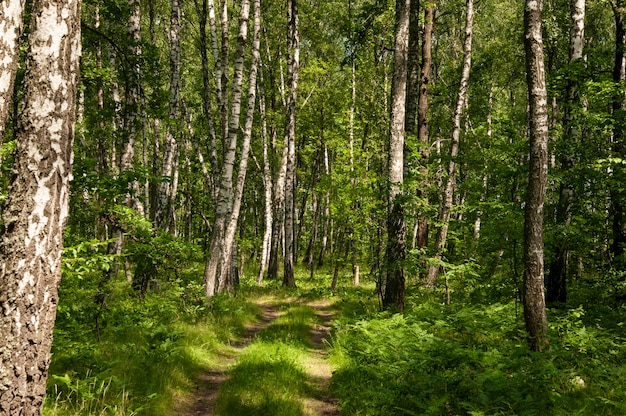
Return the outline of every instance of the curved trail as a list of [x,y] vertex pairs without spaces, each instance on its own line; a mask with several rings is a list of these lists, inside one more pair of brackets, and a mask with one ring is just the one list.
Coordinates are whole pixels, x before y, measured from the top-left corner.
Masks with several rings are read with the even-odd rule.
[[[327,359],[327,339],[329,335],[334,314],[330,309],[331,303],[321,300],[304,303],[296,302],[292,304],[304,304],[314,309],[317,320],[310,332],[308,341],[310,348],[303,366],[314,394],[310,397],[302,398],[304,416],[340,416],[336,399],[327,395],[332,375],[332,368]],[[196,391],[193,396],[191,402],[186,405],[184,410],[179,411],[179,416],[214,416],[220,387],[228,378],[228,371],[237,361],[240,352],[244,350],[258,334],[271,325],[273,321],[287,312],[280,309],[281,305],[266,301],[258,304],[263,310],[262,314],[258,322],[247,327],[245,335],[232,344],[233,351],[225,353],[223,363],[203,373],[196,383]]]

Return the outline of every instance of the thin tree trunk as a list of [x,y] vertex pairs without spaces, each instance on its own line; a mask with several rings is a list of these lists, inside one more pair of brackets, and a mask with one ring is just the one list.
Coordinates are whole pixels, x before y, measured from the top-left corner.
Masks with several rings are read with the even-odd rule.
[[264,220],[265,225],[264,230],[261,256],[259,273],[257,277],[257,284],[261,284],[265,273],[269,265],[269,259],[270,255],[273,220],[272,189],[273,185],[268,147],[269,145],[268,141],[267,120],[264,81],[262,69],[259,67],[259,79],[260,83],[259,94],[259,105],[261,120],[261,131],[263,151],[263,174],[264,196]]
[[428,245],[428,219],[425,212],[425,208],[428,204],[427,197],[428,175],[428,161],[430,154],[430,145],[428,121],[429,97],[429,87],[431,83],[432,49],[432,38],[434,30],[434,22],[436,7],[435,1],[433,0],[424,5],[424,26],[422,38],[422,58],[418,102],[418,139],[420,147],[419,151],[420,155],[419,178],[417,197],[422,199],[421,206],[422,208],[418,214],[417,223],[416,242],[416,246],[421,249],[425,249]]
[[404,216],[404,205],[402,201],[402,188],[404,180],[404,154],[406,103],[407,75],[407,60],[409,41],[409,22],[411,0],[396,0],[396,16],[392,85],[391,89],[391,101],[390,134],[388,167],[389,192],[387,226],[386,274],[385,287],[382,300],[384,309],[402,312],[404,308],[405,286],[404,264],[406,244],[406,224]]
[[230,125],[228,131],[228,145],[225,152],[221,175],[219,196],[216,205],[215,218],[208,257],[205,266],[204,277],[205,293],[207,297],[213,297],[221,279],[227,279],[230,272],[230,264],[220,264],[225,247],[225,236],[227,221],[233,209],[233,176],[240,122],[240,116],[245,50],[247,39],[247,31],[250,7],[249,0],[242,0],[239,22],[239,30],[237,52],[234,75],[230,118]]
[[19,41],[22,32],[24,4],[26,0],[5,0],[0,3],[0,25],[2,28],[2,33],[0,33],[0,147],[2,144],[5,127],[8,115],[11,109],[12,98],[14,91],[14,83],[18,65]]
[[[211,96],[209,63],[207,50],[208,46],[206,25],[210,13],[212,13],[211,37],[214,51],[214,59],[218,62],[215,28],[214,23],[215,20],[213,7],[209,11],[208,0],[203,0],[201,6],[198,2],[198,0],[194,0],[199,22],[199,44],[202,68],[203,88],[203,92],[202,96],[203,102],[203,113],[208,125],[211,178],[217,178],[219,170],[217,151],[217,141],[214,118],[211,108],[212,103]],[[212,200],[217,200],[217,188],[215,185],[216,181],[212,179],[207,182],[211,191]]]
[[288,0],[287,4],[289,25],[288,48],[289,55],[288,64],[289,94],[286,111],[286,139],[288,148],[286,178],[285,183],[285,222],[284,227],[285,235],[283,265],[284,269],[283,286],[290,287],[296,287],[295,277],[296,241],[296,152],[295,147],[296,125],[296,106],[299,75],[299,56],[300,50],[299,27],[298,0]]
[[268,278],[273,280],[278,278],[279,260],[279,249],[281,245],[285,215],[285,184],[287,165],[288,147],[285,142],[277,177],[274,183],[274,192],[273,203],[274,213],[273,217],[271,245],[268,272]]
[[544,289],[543,215],[547,181],[548,161],[548,118],[542,34],[542,18],[543,0],[527,0],[524,13],[526,65],[530,113],[529,118],[530,152],[528,190],[525,211],[524,234],[524,313],[530,348],[534,351],[541,351],[549,342],[547,331],[547,319],[545,307]]
[[473,0],[467,0],[466,5],[466,15],[465,38],[463,49],[464,55],[464,60],[456,107],[453,119],[453,125],[449,155],[450,159],[447,170],[447,176],[439,218],[440,226],[437,234],[435,246],[435,263],[430,266],[426,283],[426,287],[435,287],[440,268],[440,263],[444,254],[449,226],[451,209],[453,204],[453,196],[456,185],[456,158],[458,154],[460,142],[461,123],[467,98],[468,86],[471,67],[472,38],[474,10],[473,7]]
[[[141,16],[140,0],[129,0],[131,11],[128,24],[128,33],[131,40],[131,45],[129,50],[130,60],[132,63],[132,70],[130,76],[129,86],[126,92],[126,108],[125,131],[127,135],[127,141],[125,142],[120,165],[120,172],[125,172],[134,169],[135,149],[135,145],[141,128],[139,107],[140,105],[139,95],[140,89],[141,69],[140,60],[142,52],[141,45],[141,28],[140,24]],[[142,215],[144,215],[143,205],[139,199],[140,192],[138,180],[133,180],[130,185],[130,190],[126,198],[127,205],[134,209]]]
[[81,48],[80,37],[80,0],[57,1],[42,0],[33,2],[24,93],[24,107],[19,117],[13,173],[15,178],[10,187],[7,204],[3,214],[4,234],[0,242],[0,307],[2,311],[0,318],[0,414],[32,416],[41,414],[50,358],[50,350],[58,300],[58,286],[61,276],[61,256],[63,248],[63,231],[68,214],[69,184],[72,174],[73,145],[77,83]]
[[[555,256],[550,264],[547,281],[546,302],[567,302],[567,276],[569,249],[567,236],[557,237]],[[585,0],[571,0],[571,18],[569,56],[570,65],[582,64],[583,60]],[[573,148],[579,140],[580,132],[576,122],[577,117],[576,109],[580,104],[578,81],[574,79],[567,82],[567,102],[564,107],[565,140],[569,142],[568,148]],[[556,219],[558,224],[566,227],[570,225],[572,217],[571,209],[574,195],[574,188],[568,180],[563,180],[560,185]],[[571,173],[575,163],[575,154],[571,151],[561,155],[560,165],[566,175]]]
[[177,173],[174,168],[176,164],[178,143],[177,138],[179,132],[178,125],[180,109],[180,28],[180,21],[181,13],[179,0],[171,0],[171,10],[169,36],[170,48],[170,94],[168,115],[169,121],[164,146],[164,154],[162,162],[161,177],[169,180],[159,183],[157,190],[157,202],[155,208],[155,221],[157,226],[172,232],[175,220],[175,195],[174,190],[175,186],[174,177]]
[[[235,236],[237,229],[248,163],[252,133],[256,100],[256,84],[258,69],[260,58],[260,0],[254,0],[254,17],[253,42],[252,59],[249,77],[248,104],[246,119],[243,130],[242,147],[236,186],[234,192],[233,205],[228,223],[225,232],[221,261],[222,267],[229,265],[230,260],[235,254]],[[218,292],[231,291],[233,288],[233,280],[222,279],[219,281]]]

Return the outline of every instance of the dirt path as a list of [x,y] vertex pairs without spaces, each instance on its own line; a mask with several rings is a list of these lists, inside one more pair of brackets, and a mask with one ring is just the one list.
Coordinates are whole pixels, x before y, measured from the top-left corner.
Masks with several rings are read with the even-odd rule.
[[[199,378],[196,383],[196,391],[193,397],[193,403],[183,405],[184,409],[178,411],[179,416],[213,416],[220,385],[228,378],[227,373],[229,366],[235,362],[237,358],[237,353],[224,353],[224,359],[220,366],[205,372]],[[273,320],[285,313],[276,309],[276,305],[269,303],[258,303],[263,310],[260,320],[256,323],[246,327],[246,332],[244,336],[231,345],[236,351],[244,348],[253,340],[255,336],[269,325]]]
[[[309,355],[304,364],[305,369],[308,375],[314,392],[314,397],[304,399],[303,403],[306,416],[340,416],[336,399],[332,398],[328,392],[333,369],[327,361],[327,341],[331,328],[330,324],[334,315],[330,308],[331,304],[327,301],[314,301],[306,304],[314,309],[319,322],[311,329],[309,342],[311,346]],[[234,352],[224,352],[224,358],[220,366],[203,373],[196,383],[196,389],[191,402],[186,402],[176,414],[182,416],[210,416],[214,414],[218,395],[221,384],[228,379],[228,370],[237,360],[238,352],[247,347],[257,334],[269,326],[275,319],[284,314],[275,303],[266,301],[258,304],[263,310],[260,321],[247,327],[245,335],[239,340],[232,344]]]
[[315,311],[320,323],[315,326],[311,332],[310,342],[312,347],[310,357],[305,364],[305,368],[313,383],[316,391],[321,392],[320,396],[305,400],[305,414],[309,416],[340,416],[337,400],[329,395],[329,388],[332,375],[332,368],[327,359],[328,353],[326,349],[326,344],[332,328],[330,325],[335,314],[330,310],[331,304],[326,301],[317,301],[308,303]]

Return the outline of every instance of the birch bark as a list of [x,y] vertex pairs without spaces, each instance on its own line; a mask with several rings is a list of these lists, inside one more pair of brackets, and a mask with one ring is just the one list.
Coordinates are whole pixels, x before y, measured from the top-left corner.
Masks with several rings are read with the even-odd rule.
[[176,176],[175,168],[177,155],[177,142],[180,101],[180,23],[181,12],[179,0],[171,0],[171,6],[170,27],[169,31],[170,51],[170,94],[168,115],[169,121],[164,146],[164,153],[161,171],[161,177],[169,180],[159,183],[157,190],[157,201],[155,209],[155,219],[156,225],[171,232],[173,231],[172,227],[175,222],[175,200],[176,196],[173,191],[175,187],[174,175]]
[[417,196],[422,199],[421,206],[422,208],[418,214],[417,223],[417,228],[415,240],[418,248],[425,249],[428,245],[428,221],[424,207],[428,206],[427,197],[427,192],[429,176],[428,171],[428,161],[430,154],[430,146],[428,117],[429,103],[429,87],[431,83],[432,49],[432,38],[434,30],[434,22],[436,7],[434,0],[424,6],[424,25],[422,39],[422,56],[418,102],[418,126],[417,124],[420,157],[419,176],[419,183]]
[[543,215],[547,181],[548,161],[548,118],[542,31],[542,20],[543,0],[527,0],[524,13],[526,64],[529,104],[529,124],[530,146],[529,174],[527,199],[525,209],[524,236],[524,314],[530,348],[535,351],[540,351],[549,343],[544,293],[544,272]]
[[25,0],[5,0],[0,3],[0,147],[2,143],[7,118],[10,110],[14,88],[14,83],[18,64],[19,40],[22,30],[22,25],[24,5]]
[[289,57],[288,62],[288,71],[289,93],[286,110],[286,125],[285,130],[287,146],[287,160],[285,186],[285,197],[284,252],[283,263],[284,269],[283,286],[292,287],[296,286],[294,270],[296,251],[296,163],[295,139],[296,133],[296,106],[299,75],[299,56],[300,50],[298,0],[288,0],[287,4],[289,25],[288,46]]
[[386,264],[386,278],[382,301],[383,308],[400,312],[404,311],[405,280],[404,267],[406,240],[406,226],[402,196],[402,188],[404,180],[404,155],[407,75],[407,60],[409,40],[409,22],[411,0],[396,0],[396,14],[393,71],[391,91],[391,106],[388,169],[389,194],[388,199]]
[[233,207],[233,176],[239,130],[244,65],[250,7],[249,0],[242,0],[239,22],[239,28],[237,54],[233,82],[230,122],[227,141],[228,145],[225,150],[221,173],[219,196],[216,202],[216,212],[209,252],[206,262],[204,276],[205,293],[207,297],[213,296],[219,287],[219,281],[227,277],[226,273],[230,273],[230,261],[226,264],[219,264],[225,249],[225,235],[227,222]]
[[29,39],[28,63],[24,93],[24,107],[19,118],[18,143],[7,205],[3,215],[5,233],[0,242],[0,335],[2,342],[0,349],[0,413],[7,415],[39,415],[43,404],[57,303],[64,227],[68,213],[69,183],[71,179],[77,83],[80,52],[80,0],[57,1],[40,0],[34,2]]
[[431,288],[435,286],[439,272],[441,262],[445,249],[450,220],[450,215],[453,202],[453,197],[456,186],[456,158],[458,155],[460,143],[461,123],[467,98],[469,78],[471,68],[473,21],[474,15],[473,0],[467,0],[466,5],[466,14],[465,37],[463,49],[464,57],[461,79],[458,93],[457,102],[453,118],[453,127],[451,135],[451,141],[449,153],[450,159],[447,169],[447,175],[439,218],[440,226],[437,234],[435,246],[435,263],[430,266],[426,282],[426,286]]

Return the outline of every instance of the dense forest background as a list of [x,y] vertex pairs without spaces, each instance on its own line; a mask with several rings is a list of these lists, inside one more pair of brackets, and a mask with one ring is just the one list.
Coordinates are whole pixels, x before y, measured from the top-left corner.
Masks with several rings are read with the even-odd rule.
[[[273,1],[88,0],[82,3],[82,56],[79,81],[73,175],[46,412],[58,414],[164,414],[175,398],[167,383],[185,386],[184,377],[168,366],[184,356],[184,343],[200,323],[212,329],[192,335],[202,344],[227,340],[236,320],[254,313],[242,298],[285,285],[308,295],[343,296],[333,346],[338,364],[334,387],[346,414],[622,414],[626,409],[623,314],[626,295],[626,160],[626,4],[621,0],[544,0],[541,18],[548,116],[547,183],[543,208],[543,264],[548,312],[545,340],[528,340],[524,329],[525,213],[530,172],[532,121],[527,75],[523,2],[454,0],[395,2],[384,0]],[[25,71],[21,64],[0,154],[3,202],[9,192]],[[394,141],[401,5],[406,4],[407,34],[401,121],[403,142]],[[399,159],[402,180],[390,176]],[[149,361],[162,363],[162,374],[156,375]],[[126,378],[133,373],[144,381],[136,384]],[[187,325],[172,330],[175,320]]]

